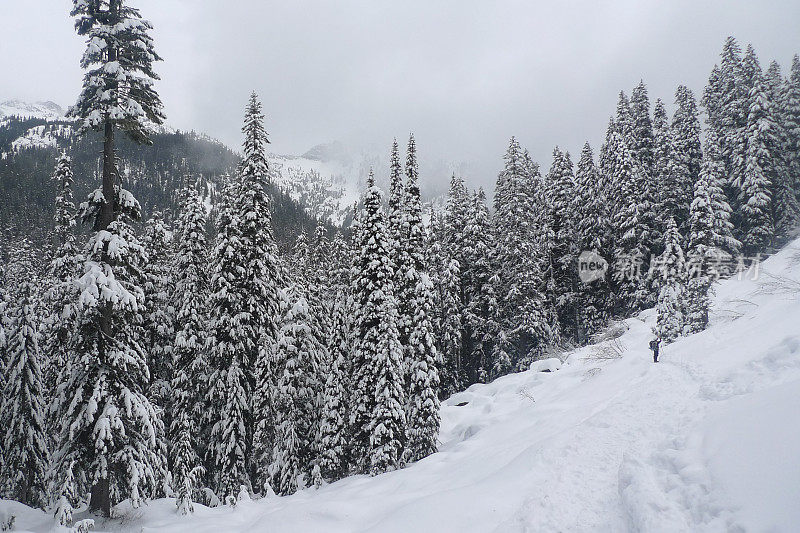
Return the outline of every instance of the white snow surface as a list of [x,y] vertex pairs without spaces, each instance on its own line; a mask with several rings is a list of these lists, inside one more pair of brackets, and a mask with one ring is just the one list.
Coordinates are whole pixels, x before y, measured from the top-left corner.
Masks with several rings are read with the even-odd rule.
[[[626,532],[800,532],[800,296],[800,240],[763,264],[758,280],[727,280],[717,287],[710,329],[663,347],[659,364],[654,364],[648,347],[655,318],[652,309],[626,321],[628,329],[615,341],[623,356],[610,360],[602,346],[588,346],[564,355],[560,369],[549,372],[529,371],[504,377],[489,384],[473,386],[443,402],[439,452],[400,471],[374,477],[358,476],[289,496],[240,502],[235,508],[195,506],[194,516],[177,517],[173,499],[159,499],[137,510],[123,504],[118,507],[119,518],[97,522],[96,530],[188,532],[249,531],[290,532]],[[0,503],[0,513],[16,514],[18,530],[47,531],[53,526],[50,516],[9,501]]]

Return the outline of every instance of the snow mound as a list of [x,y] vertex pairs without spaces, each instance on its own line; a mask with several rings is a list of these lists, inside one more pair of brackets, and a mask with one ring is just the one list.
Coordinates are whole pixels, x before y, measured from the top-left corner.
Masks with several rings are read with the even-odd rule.
[[[186,519],[176,516],[173,499],[160,499],[136,511],[123,504],[117,508],[121,518],[109,522],[97,521],[96,530],[189,532],[246,531],[295,532],[392,532],[425,531],[450,532],[609,531],[792,532],[800,530],[800,426],[796,421],[800,405],[800,240],[764,263],[758,280],[730,279],[717,286],[710,329],[663,347],[660,363],[654,365],[648,347],[656,315],[650,310],[624,322],[604,343],[615,343],[616,355],[592,345],[573,351],[557,372],[540,372],[546,362],[529,371],[500,378],[491,383],[475,385],[443,402],[439,452],[402,470],[374,477],[358,476],[286,497],[271,497],[242,502],[234,508],[195,506],[196,512]],[[46,532],[53,523],[47,515],[13,502],[2,502],[0,512],[17,515],[17,528]]]
[[530,370],[534,372],[552,372],[556,371],[560,369],[562,364],[561,360],[557,358],[548,358],[541,360],[535,361],[530,365]]

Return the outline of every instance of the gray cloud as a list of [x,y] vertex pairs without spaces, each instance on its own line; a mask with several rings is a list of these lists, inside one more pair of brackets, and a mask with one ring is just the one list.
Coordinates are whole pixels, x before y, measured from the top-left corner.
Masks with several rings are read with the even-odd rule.
[[[675,87],[682,82],[699,94],[728,34],[754,44],[764,67],[774,57],[787,69],[793,53],[800,51],[800,3],[791,0],[771,2],[733,1],[597,1],[545,2],[519,1],[355,2],[231,0],[133,0],[154,24],[156,43],[166,61],[157,67],[163,78],[159,85],[171,126],[204,131],[236,147],[246,95],[254,89],[262,95],[274,152],[300,154],[315,144],[337,139],[356,147],[387,152],[393,135],[404,140],[413,129],[423,160],[463,161],[471,183],[492,187],[509,136],[516,135],[545,169],[555,144],[576,153],[586,139],[598,146],[620,89],[628,90],[643,78],[653,100],[658,96],[671,104]],[[81,78],[78,62],[83,46],[67,16],[71,2],[46,0],[0,0],[0,98],[51,99],[68,106],[77,95]]]

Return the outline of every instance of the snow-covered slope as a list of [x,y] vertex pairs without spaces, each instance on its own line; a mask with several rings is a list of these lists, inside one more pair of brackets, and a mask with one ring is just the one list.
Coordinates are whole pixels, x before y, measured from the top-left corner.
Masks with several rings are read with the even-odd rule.
[[[136,510],[120,506],[121,519],[97,524],[97,530],[193,532],[242,531],[297,532],[428,532],[638,531],[657,532],[704,531],[712,532],[749,531],[793,532],[800,530],[800,282],[800,240],[763,264],[758,279],[728,280],[718,286],[710,329],[663,348],[661,362],[654,365],[647,347],[655,317],[651,309],[619,326],[621,336],[566,354],[562,366],[549,364],[468,389],[444,402],[440,452],[406,469],[372,478],[360,476],[286,497],[240,502],[237,508],[197,506],[192,518],[176,517],[172,500],[162,499]],[[17,515],[17,528],[45,532],[52,523],[50,517],[13,502],[3,502],[0,511]]]
[[58,105],[50,101],[42,102],[29,103],[18,100],[9,100],[0,103],[0,120],[4,117],[14,116],[28,118],[55,119],[59,119],[63,117],[65,113],[63,109]]

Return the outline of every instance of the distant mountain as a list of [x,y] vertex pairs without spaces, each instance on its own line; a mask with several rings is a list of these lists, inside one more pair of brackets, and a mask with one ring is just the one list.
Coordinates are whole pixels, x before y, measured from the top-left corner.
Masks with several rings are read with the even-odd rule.
[[[25,236],[44,243],[52,223],[52,205],[55,191],[50,179],[58,150],[66,150],[72,157],[75,176],[75,199],[80,203],[97,184],[98,162],[103,140],[99,134],[76,135],[75,120],[64,117],[61,108],[51,103],[28,104],[14,101],[2,103],[3,115],[0,119],[0,230],[12,236]],[[184,177],[189,172],[199,177],[212,210],[226,175],[234,172],[241,156],[220,142],[205,135],[160,127],[152,136],[153,146],[138,146],[121,135],[117,139],[120,168],[126,187],[132,191],[142,205],[144,218],[156,210],[163,211],[168,218],[176,211]],[[312,185],[305,173],[303,163],[290,165],[277,156],[272,156],[272,166],[275,173],[270,191],[273,202],[274,233],[282,247],[290,247],[301,230],[311,233],[317,224],[317,216],[337,212],[335,207],[323,208],[329,195],[324,192],[324,187]],[[286,186],[287,180],[303,184],[296,186]],[[339,220],[339,216],[322,217]],[[318,207],[310,207],[312,200]]]
[[58,119],[63,118],[65,114],[65,110],[55,103],[50,101],[32,103],[28,103],[18,100],[9,100],[0,103],[0,119],[13,116],[23,118]]

